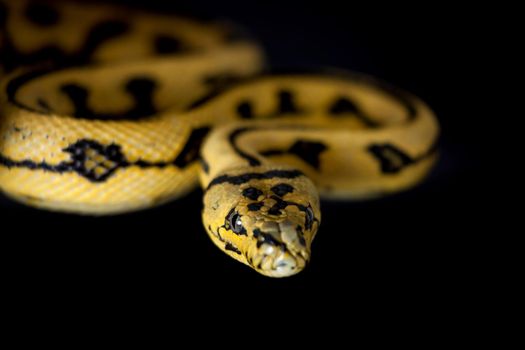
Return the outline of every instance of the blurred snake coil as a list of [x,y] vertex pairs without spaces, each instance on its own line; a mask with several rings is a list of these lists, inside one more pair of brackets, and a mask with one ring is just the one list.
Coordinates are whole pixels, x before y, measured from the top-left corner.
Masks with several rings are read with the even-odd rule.
[[320,198],[355,200],[379,197],[410,188],[424,179],[436,161],[439,125],[432,111],[417,97],[371,77],[343,71],[266,73],[263,50],[230,22],[204,21],[101,4],[0,0],[0,188],[7,196],[33,207],[87,215],[109,215],[149,208],[183,196],[200,184],[203,190],[203,224],[210,238],[222,251],[266,276],[285,277],[302,271],[310,259],[312,242],[321,223]]

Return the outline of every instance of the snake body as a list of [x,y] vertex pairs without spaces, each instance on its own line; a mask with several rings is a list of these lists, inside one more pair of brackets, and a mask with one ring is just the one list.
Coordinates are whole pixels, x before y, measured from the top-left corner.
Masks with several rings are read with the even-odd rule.
[[264,62],[262,50],[250,40],[241,38],[227,25],[201,22],[170,16],[147,14],[97,5],[49,4],[25,0],[14,2],[0,1],[3,23],[1,60],[5,74],[0,91],[0,188],[10,197],[35,207],[85,214],[107,215],[148,208],[182,196],[200,183],[204,191],[203,224],[212,241],[228,255],[267,276],[280,277],[292,275],[302,270],[310,258],[311,245],[321,221],[319,198],[360,199],[381,196],[408,188],[424,179],[437,158],[436,145],[439,129],[435,116],[426,104],[412,95],[369,77],[352,73],[283,72],[270,74],[259,74]]

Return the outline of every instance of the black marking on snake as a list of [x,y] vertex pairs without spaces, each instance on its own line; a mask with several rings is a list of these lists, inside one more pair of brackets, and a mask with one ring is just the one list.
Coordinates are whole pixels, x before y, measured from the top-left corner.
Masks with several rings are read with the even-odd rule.
[[[69,52],[55,44],[49,44],[40,47],[31,52],[23,52],[19,50],[8,35],[5,35],[2,50],[2,63],[7,71],[9,71],[21,66],[31,66],[36,64],[49,63],[56,67],[80,66],[87,63],[92,60],[93,55],[102,44],[127,32],[129,28],[129,24],[123,21],[113,20],[98,23],[94,25],[84,40],[84,45],[75,52]],[[55,14],[56,10],[44,4],[34,4],[26,10],[26,17],[33,23],[37,25],[46,27],[55,24],[52,22],[60,20],[58,12]]]
[[54,172],[65,172],[70,170],[70,165],[61,163],[57,165],[51,165],[47,163],[43,162],[40,163],[29,160],[25,160],[17,161],[10,159],[0,154],[0,164],[8,168],[25,168],[33,170],[41,169]]
[[252,119],[254,118],[253,111],[253,107],[250,101],[241,101],[237,106],[237,113],[241,119]]
[[193,129],[183,149],[174,161],[173,163],[180,168],[184,167],[198,159],[199,155],[199,151],[202,143],[204,139],[209,132],[211,127],[205,126],[195,129]]
[[47,112],[45,113],[49,113],[51,110],[50,106],[49,105],[46,101],[41,98],[38,98],[37,100],[37,104]]
[[73,104],[75,109],[74,116],[78,118],[88,119],[92,120],[96,119],[113,120],[136,120],[150,116],[156,113],[157,111],[152,102],[156,84],[154,80],[146,77],[134,77],[129,79],[125,86],[125,90],[131,95],[135,105],[128,111],[121,113],[113,113],[95,112],[88,106],[89,94],[89,90],[81,85],[74,83],[65,83],[59,89],[66,94]]
[[231,208],[224,218],[224,225],[220,226],[222,227],[226,230],[230,230],[231,229],[231,225],[230,224],[232,216],[236,214],[237,213],[235,209],[236,208]]
[[357,114],[361,112],[354,102],[349,99],[345,97],[339,97],[332,105],[330,108],[329,113],[331,114],[338,115],[348,113],[352,113]]
[[299,241],[301,245],[306,247],[306,242],[304,237],[304,233],[301,226],[299,225],[297,225],[296,230],[298,237]]
[[88,102],[89,93],[87,89],[79,85],[73,83],[63,84],[59,89],[65,94],[66,94],[73,104],[75,109],[74,115],[80,118],[91,119],[95,119],[96,115],[88,106],[87,100]]
[[333,104],[330,108],[329,113],[333,116],[344,116],[350,113],[356,117],[368,127],[375,128],[379,126],[379,124],[373,120],[368,116],[360,109],[359,109],[355,103],[346,97],[339,97]]
[[[320,162],[319,158],[321,153],[327,149],[327,147],[323,142],[304,140],[297,140],[287,151],[275,150],[268,150],[260,152],[261,155],[268,156],[286,154],[286,153],[295,155],[319,171],[320,166]],[[250,166],[257,166],[261,164],[260,160],[248,154],[242,150],[240,148],[237,144],[237,138],[245,133],[260,129],[255,127],[241,127],[233,130],[229,135],[229,141],[231,146],[238,155],[248,161]]]
[[[104,145],[94,140],[83,139],[79,140],[63,149],[63,151],[70,154],[70,159],[59,163],[55,165],[44,162],[37,162],[30,160],[14,160],[0,154],[0,165],[10,168],[25,168],[33,170],[43,170],[56,173],[60,173],[75,172],[90,181],[98,183],[106,181],[109,178],[120,168],[127,168],[133,166],[137,166],[141,168],[164,168],[169,165],[173,165],[182,168],[188,165],[197,158],[199,143],[195,141],[196,136],[192,139],[191,135],[183,150],[174,161],[164,162],[150,162],[142,160],[138,160],[135,162],[129,162],[125,157],[119,145],[113,143],[108,145]],[[202,135],[206,128],[193,130],[202,142]]]
[[220,228],[222,228],[227,229],[223,226],[219,226],[221,227],[218,227],[216,232],[215,233],[216,237],[222,242],[225,243],[225,242],[224,238],[220,235]]
[[[407,113],[407,121],[413,121],[417,116],[417,110],[409,94],[404,91],[385,82],[363,74],[345,71],[328,69],[298,69],[292,70],[288,69],[284,70],[274,69],[242,80],[247,83],[256,81],[261,78],[270,77],[288,76],[293,75],[303,77],[321,77],[325,78],[328,77],[340,81],[344,81],[348,80],[373,86],[396,99],[405,109]],[[255,117],[251,100],[242,100],[237,107],[238,114],[241,118],[250,119]],[[198,107],[208,102],[229,88],[227,87],[221,91],[212,91],[195,102],[190,105],[189,109]]]
[[199,161],[201,165],[202,170],[207,174],[208,174],[210,169],[209,164],[202,155],[199,157]]
[[[21,52],[12,41],[9,36],[5,36],[2,51],[2,62],[6,70],[11,70],[21,66],[29,66],[48,62],[60,67],[75,66],[86,64],[91,60],[93,55],[102,44],[126,33],[129,29],[129,24],[123,21],[113,20],[101,22],[93,26],[85,39],[81,40],[84,44],[76,52],[72,53],[54,44],[50,44],[41,47],[32,52]],[[53,22],[53,16],[49,10],[46,10],[47,14],[37,14],[37,11],[32,11],[31,17],[42,25]]]
[[212,234],[212,235],[216,237],[222,242],[224,242],[224,241],[220,235],[218,231],[220,230],[218,228],[216,233],[212,228],[211,225],[208,225],[208,232]]
[[256,128],[250,127],[243,127],[235,129],[230,133],[228,138],[231,146],[238,155],[243,158],[247,160],[250,166],[257,166],[261,164],[259,160],[252,156],[248,154],[239,148],[236,141],[239,136],[246,132],[254,130]]
[[251,119],[255,118],[255,116],[253,110],[253,105],[251,101],[245,100],[240,102],[237,106],[237,113],[241,119]]
[[[265,118],[276,117],[285,114],[294,114],[301,113],[301,109],[296,106],[293,92],[284,89],[278,91],[277,95],[278,99],[278,104],[277,111],[273,113]],[[256,117],[253,111],[253,102],[249,100],[242,100],[237,106],[237,113],[241,119],[252,119]]]
[[253,179],[261,180],[265,179],[282,178],[287,179],[291,179],[299,177],[304,175],[301,171],[297,170],[272,170],[262,173],[248,173],[240,175],[222,175],[217,177],[210,182],[208,186],[207,190],[216,185],[227,183],[234,185],[240,185],[248,182]]
[[327,149],[327,147],[324,143],[320,142],[304,140],[297,140],[292,146],[289,150],[289,153],[296,155],[310,165],[316,169],[320,169],[320,162],[319,158],[321,153]]
[[241,119],[252,119],[254,118],[253,107],[250,101],[241,101],[237,106],[237,112]]
[[133,98],[135,102],[135,106],[122,117],[125,119],[138,119],[145,116],[150,116],[158,112],[154,105],[153,100],[153,95],[157,86],[156,82],[153,78],[143,77],[134,77],[126,83],[125,89]]
[[4,41],[4,46],[2,49],[2,63],[6,71],[11,71],[20,66],[32,66],[43,62],[47,63],[50,62],[57,63],[57,65],[65,65],[68,61],[67,54],[59,47],[53,44],[42,47],[30,53],[24,53],[18,52],[10,42],[7,36]]
[[259,152],[264,156],[273,156],[290,154],[295,155],[314,168],[318,170],[320,169],[320,154],[329,148],[324,143],[316,141],[302,140],[297,140],[289,149],[285,150],[271,149]]
[[285,209],[288,206],[296,206],[300,211],[307,212],[307,208],[303,205],[294,202],[286,201],[279,197],[274,195],[269,198],[276,200],[275,201],[277,202],[269,209],[268,214],[273,215],[281,215],[281,210]]
[[47,4],[41,3],[30,3],[25,10],[25,14],[26,18],[34,24],[41,27],[48,27],[56,25],[60,19],[60,15],[58,10]]
[[106,20],[98,23],[92,27],[84,43],[84,45],[78,54],[78,57],[83,58],[90,58],[95,52],[102,43],[106,42],[115,38],[121,36],[129,31],[130,27],[129,23],[119,20]]
[[[40,113],[49,113],[49,111],[40,111],[28,106],[21,103],[16,99],[16,94],[19,89],[26,84],[33,80],[45,75],[53,72],[53,69],[45,69],[41,70],[30,71],[26,74],[20,75],[9,81],[6,88],[6,91],[9,101],[20,108],[22,108],[33,112]],[[71,84],[75,86],[77,84]]]
[[278,112],[275,114],[296,114],[301,112],[301,110],[296,106],[294,93],[289,90],[287,90],[283,89],[278,92],[278,97],[279,101]]
[[[30,53],[24,52],[20,52],[15,46],[9,36],[5,36],[2,49],[2,61],[4,68],[8,71],[20,66],[34,65],[36,63],[52,62],[56,66],[77,66],[89,62],[93,54],[104,42],[124,34],[128,29],[129,25],[121,21],[107,21],[96,24],[91,30],[83,42],[85,44],[75,53],[70,53],[59,47],[53,44],[42,47]],[[10,81],[7,87],[8,99],[17,106],[33,111],[34,109],[21,103],[16,100],[16,93],[21,86],[34,79],[52,72],[49,68],[40,70],[34,70],[21,75]],[[44,10],[45,14],[35,21],[42,24],[52,22],[52,16],[50,10]],[[35,13],[40,11],[31,10],[30,13]],[[36,17],[32,14],[31,17]]]
[[277,202],[269,209],[268,214],[278,216],[282,214],[282,210],[289,206],[295,206],[301,211],[305,213],[305,229],[310,230],[313,226],[313,221],[318,221],[314,216],[313,211],[310,206],[306,206],[301,204],[289,201],[286,201],[281,198],[277,196],[271,196],[270,198],[275,200]]
[[108,146],[104,146],[94,141],[88,140],[81,140],[63,150],[71,154],[71,161],[69,162],[71,169],[80,175],[94,182],[100,182],[104,181],[114,173],[119,167],[127,167],[129,165],[121,151],[120,146],[113,144]]
[[242,195],[247,198],[256,201],[263,193],[262,191],[254,187],[250,187],[248,188],[247,188],[242,191]]
[[267,213],[270,215],[278,216],[282,214],[281,210],[285,208],[288,204],[286,202],[280,201],[275,204],[269,209]]
[[404,168],[414,164],[424,159],[432,154],[436,151],[437,146],[433,145],[426,153],[418,157],[414,158],[409,155],[398,147],[388,143],[383,144],[373,144],[368,147],[368,151],[379,161],[382,173],[387,174],[395,174],[400,172]]
[[253,203],[249,203],[247,206],[249,211],[259,211],[264,205],[264,203],[260,202],[257,202]]
[[14,161],[0,155],[0,164],[10,168],[15,167],[35,170],[39,169],[57,173],[74,172],[87,179],[93,182],[103,182],[113,174],[119,167],[126,167],[130,165],[125,159],[120,150],[120,146],[112,144],[108,146],[104,146],[92,140],[81,140],[67,147],[63,151],[71,154],[70,160],[62,162],[56,165],[52,165],[45,162],[35,162],[30,160]]
[[234,245],[230,242],[226,242],[225,246],[225,250],[233,251],[234,252],[240,255],[243,253]]
[[306,217],[305,218],[305,229],[310,230],[313,226],[314,221],[318,221],[319,223],[318,219],[315,218],[313,211],[310,206],[305,210]]
[[173,36],[169,36],[164,34],[160,34],[155,37],[153,41],[154,49],[155,53],[161,55],[179,53],[185,51],[185,47],[183,43],[182,43],[180,39]]
[[368,151],[373,154],[380,163],[381,167],[381,171],[386,174],[393,174],[397,173],[407,166],[413,164],[414,160],[404,152],[398,148],[390,144],[384,144],[382,145],[373,145],[369,146]]
[[271,191],[277,195],[277,196],[282,197],[289,193],[292,193],[294,190],[293,186],[290,185],[285,183],[281,183],[281,184],[276,185],[271,188]]
[[268,233],[266,233],[257,228],[256,227],[253,231],[253,235],[257,240],[257,248],[260,248],[262,244],[266,243],[277,247],[284,246],[284,244]]

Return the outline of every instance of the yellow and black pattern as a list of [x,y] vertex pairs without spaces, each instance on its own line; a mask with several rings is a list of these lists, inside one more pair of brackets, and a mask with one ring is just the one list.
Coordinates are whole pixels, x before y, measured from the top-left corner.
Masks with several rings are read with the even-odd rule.
[[227,254],[267,276],[284,277],[300,272],[310,259],[311,245],[321,222],[319,198],[356,199],[376,197],[409,188],[424,178],[436,160],[436,146],[439,128],[432,111],[418,98],[369,77],[344,72],[287,72],[259,74],[264,62],[262,52],[257,45],[239,35],[229,26],[168,16],[134,12],[102,5],[79,5],[22,0],[17,2],[0,1],[2,81],[0,87],[0,188],[9,196],[32,206],[75,213],[105,215],[148,208],[179,197],[196,187],[199,176],[204,193],[203,223],[212,241]]

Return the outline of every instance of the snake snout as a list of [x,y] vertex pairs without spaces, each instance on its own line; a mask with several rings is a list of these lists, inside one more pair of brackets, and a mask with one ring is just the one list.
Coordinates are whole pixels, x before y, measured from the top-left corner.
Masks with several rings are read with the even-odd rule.
[[292,222],[288,220],[280,223],[270,221],[262,223],[261,228],[254,231],[254,235],[257,239],[257,251],[253,265],[263,274],[274,277],[284,277],[296,274],[304,268],[309,258],[309,250],[306,246],[304,240]]

